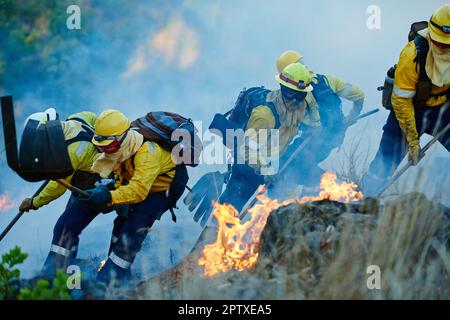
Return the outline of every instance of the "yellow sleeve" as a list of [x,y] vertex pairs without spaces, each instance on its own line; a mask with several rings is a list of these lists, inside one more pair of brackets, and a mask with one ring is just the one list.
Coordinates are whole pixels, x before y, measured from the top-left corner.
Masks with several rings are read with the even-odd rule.
[[419,138],[416,126],[414,109],[413,104],[413,99],[416,93],[415,89],[418,78],[418,72],[416,69],[416,63],[413,61],[416,55],[416,51],[414,43],[410,42],[402,51],[396,68],[393,92],[391,101],[395,114],[400,126],[404,133],[408,142],[417,142]]
[[146,199],[154,181],[161,172],[162,166],[161,162],[162,154],[162,149],[156,144],[152,144],[152,148],[147,141],[141,147],[135,155],[134,160],[134,166],[135,168],[133,176],[127,185],[123,185],[111,192],[112,200],[112,204],[139,203]]
[[[66,190],[66,188],[55,181],[50,181],[45,188],[41,191],[39,195],[33,198],[33,203],[34,207],[39,208],[45,205],[58,198],[64,194]],[[71,162],[74,169],[76,172],[80,166],[80,158],[83,156],[79,156],[77,152],[80,146],[80,142],[71,144],[68,148],[68,151]],[[72,178],[74,174],[64,179],[67,183],[71,183]]]
[[245,136],[246,138],[244,142],[239,148],[240,154],[244,155],[246,163],[250,166],[256,169],[268,164],[269,160],[265,158],[260,150],[267,150],[268,147],[267,140],[261,139],[259,130],[268,130],[267,134],[267,139],[269,139],[270,130],[275,128],[275,117],[270,108],[264,105],[261,105],[253,109],[246,127]]
[[316,100],[313,95],[312,92],[309,92],[306,97],[305,102],[306,100],[306,108],[305,115],[302,121],[303,125],[305,125],[311,128],[320,128],[321,126],[321,122],[319,110],[319,107]]
[[246,130],[251,129],[257,130],[262,129],[274,129],[275,127],[275,117],[272,112],[272,111],[269,107],[263,105],[256,107],[253,109],[247,124]]
[[363,91],[358,87],[352,84],[344,82],[344,81],[336,77],[331,75],[326,76],[331,88],[333,89],[338,96],[349,101],[353,102],[353,109],[349,112],[354,116],[359,115],[363,107],[365,96]]
[[365,97],[364,92],[358,87],[352,84],[344,82],[344,81],[336,77],[331,75],[326,76],[331,88],[335,91],[338,96],[347,100],[354,102],[363,102]]

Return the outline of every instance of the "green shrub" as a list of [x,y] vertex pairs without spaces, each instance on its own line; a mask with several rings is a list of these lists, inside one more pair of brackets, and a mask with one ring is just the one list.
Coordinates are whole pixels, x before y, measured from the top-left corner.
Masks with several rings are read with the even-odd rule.
[[50,283],[44,279],[40,279],[32,289],[26,288],[21,289],[18,298],[20,300],[71,300],[71,297],[68,291],[67,285],[67,281],[68,275],[63,272],[62,270],[58,270],[56,276],[53,281],[51,287],[49,287]]
[[0,267],[0,300],[5,299],[13,299],[18,286],[13,283],[18,282],[20,277],[20,270],[13,267],[24,262],[28,255],[27,253],[23,253],[20,248],[19,249],[18,245],[2,256]]
[[20,248],[17,246],[2,256],[0,267],[0,300],[8,299],[9,300],[17,299],[22,300],[70,300],[71,298],[67,284],[68,275],[62,270],[58,270],[56,276],[53,280],[51,287],[48,280],[42,279],[38,279],[31,288],[21,288],[20,275],[20,270],[14,267],[24,262],[28,255],[27,253],[23,253]]

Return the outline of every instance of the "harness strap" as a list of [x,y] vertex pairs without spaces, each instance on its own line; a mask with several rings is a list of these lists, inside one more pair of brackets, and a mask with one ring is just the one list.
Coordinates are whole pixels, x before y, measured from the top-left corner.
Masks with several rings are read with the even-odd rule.
[[84,131],[82,131],[75,137],[66,141],[67,146],[68,145],[81,141],[86,141],[90,142],[92,138],[95,133],[94,129],[83,119],[78,117],[74,117],[74,118],[67,119],[66,121],[72,121],[70,120],[76,121],[81,123],[81,126]]

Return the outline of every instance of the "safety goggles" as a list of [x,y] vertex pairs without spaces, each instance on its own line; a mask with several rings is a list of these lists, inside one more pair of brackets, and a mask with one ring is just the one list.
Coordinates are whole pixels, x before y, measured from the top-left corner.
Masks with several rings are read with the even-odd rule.
[[128,131],[125,132],[125,133],[121,135],[109,136],[102,136],[96,135],[94,136],[94,140],[100,142],[108,140],[112,140],[113,141],[109,144],[104,146],[97,146],[100,152],[105,153],[113,153],[117,152],[120,148],[127,135]]
[[120,140],[118,139],[122,136],[120,135],[106,136],[98,135],[94,135],[94,140],[98,142],[101,142],[109,140]]
[[293,85],[299,89],[303,90],[309,87],[310,85],[310,83],[298,82],[292,80],[287,77],[281,73],[279,76],[281,80],[282,80],[292,85]]
[[280,85],[281,89],[281,93],[284,98],[288,100],[292,100],[297,99],[295,100],[301,101],[305,99],[307,95],[307,92],[305,92],[297,91],[283,85]]
[[437,24],[430,19],[430,21],[429,21],[433,26],[437,28],[443,32],[447,34],[450,34],[450,26],[441,26]]

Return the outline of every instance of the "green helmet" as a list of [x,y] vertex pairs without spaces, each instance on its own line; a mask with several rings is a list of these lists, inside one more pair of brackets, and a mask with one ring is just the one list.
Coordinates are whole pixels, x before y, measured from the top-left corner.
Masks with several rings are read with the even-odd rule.
[[314,89],[311,84],[312,76],[309,70],[303,65],[299,63],[293,63],[285,67],[281,73],[275,76],[276,81],[282,85],[294,90],[302,92],[310,92]]

